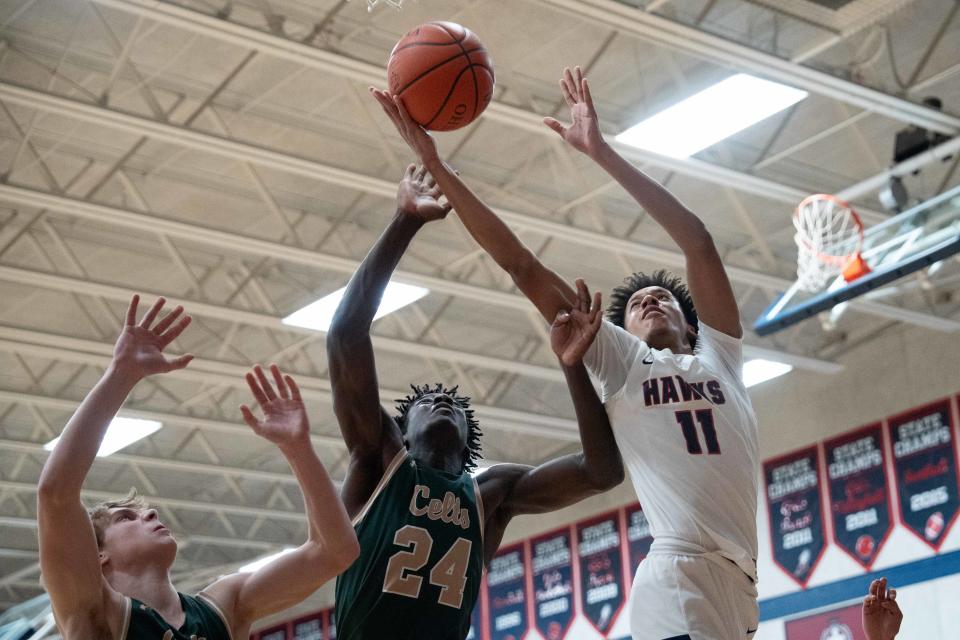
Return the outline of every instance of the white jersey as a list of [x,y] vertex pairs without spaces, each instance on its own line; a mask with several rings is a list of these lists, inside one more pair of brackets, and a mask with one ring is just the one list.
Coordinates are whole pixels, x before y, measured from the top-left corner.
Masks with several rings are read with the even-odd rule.
[[756,417],[742,379],[742,341],[700,323],[695,353],[676,355],[670,350],[658,350],[606,320],[583,361],[600,383],[602,396],[624,462],[655,539],[651,550],[690,543],[733,561],[755,581],[757,549],[756,515],[758,494],[758,429]]

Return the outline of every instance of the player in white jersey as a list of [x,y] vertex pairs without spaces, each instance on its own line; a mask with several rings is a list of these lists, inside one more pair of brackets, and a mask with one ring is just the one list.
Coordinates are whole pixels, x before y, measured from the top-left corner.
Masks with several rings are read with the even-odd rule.
[[[758,451],[756,418],[742,380],[742,332],[737,304],[719,254],[703,222],[664,188],[621,157],[603,140],[587,82],[578,69],[566,69],[560,84],[573,119],[568,127],[549,117],[543,121],[569,144],[598,163],[665,229],[685,255],[689,290],[664,272],[633,275],[615,290],[607,318],[584,361],[601,383],[603,395],[620,450],[655,537],[649,557],[640,565],[630,597],[631,631],[635,640],[732,640],[752,637],[758,622],[756,591]],[[472,236],[513,279],[549,322],[577,302],[572,286],[542,264],[440,158],[434,140],[409,117],[398,97],[375,91],[375,97],[434,178]]]

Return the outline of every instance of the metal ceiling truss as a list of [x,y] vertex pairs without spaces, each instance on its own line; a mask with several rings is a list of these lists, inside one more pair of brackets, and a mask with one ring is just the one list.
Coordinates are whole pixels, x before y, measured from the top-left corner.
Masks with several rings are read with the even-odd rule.
[[[92,123],[118,129],[235,160],[241,160],[387,198],[394,198],[396,185],[388,181],[257,146],[199,132],[175,125],[158,122],[112,109],[100,107],[68,98],[9,84],[0,84],[0,100],[80,119]],[[498,213],[510,225],[584,245],[655,261],[672,266],[684,266],[685,259],[682,253],[512,211],[498,208]],[[931,315],[874,303],[856,303],[853,308],[875,315],[950,331],[960,326],[955,322]],[[727,269],[731,279],[771,290],[783,291],[791,285],[788,279],[729,265]],[[17,194],[20,203],[29,195],[26,190],[11,186],[3,186],[0,197],[7,199]],[[424,277],[414,276],[413,283],[445,292],[443,288],[426,284]],[[500,293],[496,300],[487,299],[488,303],[502,300],[506,294]],[[340,258],[335,260],[341,264],[357,262]],[[308,253],[316,259],[317,253],[301,250]],[[263,241],[246,240],[246,244]],[[435,285],[439,279],[430,278]],[[34,198],[43,192],[34,192]],[[68,209],[61,213],[72,214]]]

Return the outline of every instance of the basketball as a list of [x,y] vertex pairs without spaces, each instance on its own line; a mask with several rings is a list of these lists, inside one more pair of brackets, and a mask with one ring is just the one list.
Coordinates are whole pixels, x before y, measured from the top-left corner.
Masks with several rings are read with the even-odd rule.
[[387,68],[389,92],[400,96],[412,118],[426,129],[438,131],[454,130],[467,125],[479,116],[491,101],[495,81],[493,65],[489,55],[477,36],[461,25],[450,22],[430,22],[421,25],[409,32],[399,41],[391,52]]

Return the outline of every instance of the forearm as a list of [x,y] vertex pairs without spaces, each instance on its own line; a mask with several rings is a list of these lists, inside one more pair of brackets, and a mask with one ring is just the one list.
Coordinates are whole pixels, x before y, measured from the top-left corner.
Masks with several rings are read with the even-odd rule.
[[393,219],[365,258],[349,282],[341,302],[331,324],[331,333],[355,333],[359,335],[367,335],[382,298],[383,293],[394,271],[411,240],[423,225],[422,221],[397,211]]
[[590,157],[623,187],[637,202],[648,213],[662,226],[685,254],[695,253],[710,237],[701,220],[675,197],[671,192],[637,168],[608,145],[604,144],[599,151]]
[[440,159],[431,159],[425,164],[471,236],[498,265],[508,273],[525,296],[530,299],[548,321],[552,321],[558,311],[569,307],[575,295],[568,283],[542,264],[533,252],[529,250],[498,215],[473,193],[471,189]]
[[479,198],[473,192],[441,159],[435,159],[426,161],[425,166],[437,182],[448,201],[452,204],[455,211],[470,234],[501,268],[512,274],[520,268],[525,261],[535,257],[496,213]]
[[356,546],[356,535],[332,480],[310,443],[306,442],[294,446],[281,449],[291,468],[302,492],[308,524],[308,541],[332,553],[341,552]]
[[40,493],[47,498],[79,498],[82,485],[90,469],[110,423],[137,382],[111,365],[79,406],[64,428],[60,440],[43,467],[39,482]]
[[583,464],[588,477],[607,487],[621,483],[624,475],[621,457],[605,408],[599,398],[582,363],[572,366],[562,366],[572,400],[574,405],[583,451]]

